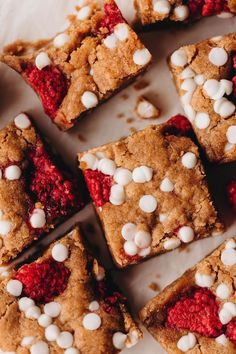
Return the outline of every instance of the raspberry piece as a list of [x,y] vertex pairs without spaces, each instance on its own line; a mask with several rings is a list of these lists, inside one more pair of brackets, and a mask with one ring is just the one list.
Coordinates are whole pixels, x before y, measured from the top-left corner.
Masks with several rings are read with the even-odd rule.
[[112,1],[111,3],[107,4],[104,5],[104,16],[99,25],[99,28],[103,27],[108,29],[109,33],[112,33],[114,29],[114,28],[117,24],[126,22],[123,17],[119,9],[115,3],[115,2]]
[[190,0],[185,3],[188,5],[190,11],[191,17],[199,17],[201,15],[203,4],[204,6],[204,0]]
[[110,313],[108,314],[113,313],[115,308],[119,306],[120,303],[125,303],[126,299],[119,291],[115,290],[114,291],[113,285],[109,278],[106,278],[106,279],[97,283],[97,292],[99,297],[102,302],[102,307],[105,312]]
[[186,136],[191,136],[192,132],[193,134],[192,127],[189,121],[185,116],[179,114],[171,118],[167,121],[164,129],[164,133],[167,135]]
[[227,5],[227,0],[190,0],[186,2],[188,6],[192,17],[195,17],[204,16],[202,17],[216,15],[221,13],[222,12],[228,12],[230,11]]
[[83,171],[85,179],[86,182],[91,196],[96,206],[96,207],[100,207],[104,205],[105,203],[109,201],[110,191],[111,187],[113,183],[113,177],[106,175],[101,172],[97,170],[93,171],[93,170],[88,169]]
[[137,254],[133,256],[131,256],[127,254],[126,253],[124,250],[123,246],[120,250],[120,253],[121,257],[129,261],[129,263],[136,263],[143,259],[143,257],[141,257],[141,256]]
[[35,66],[29,66],[25,68],[25,72],[27,80],[32,87],[40,97],[46,114],[50,116],[52,120],[56,118],[57,111],[61,104],[63,99],[66,95],[68,90],[69,82],[60,70],[52,66],[48,66],[40,70]]
[[229,339],[231,341],[236,344],[236,319],[232,320],[228,325],[227,324],[226,335]]
[[227,189],[227,193],[228,199],[230,203],[232,206],[234,212],[236,213],[236,180],[233,180],[228,184]]
[[47,218],[47,222],[53,222],[57,217],[66,216],[72,213],[74,209],[82,208],[82,202],[80,199],[78,188],[76,181],[70,179],[68,175],[60,171],[52,161],[42,145],[29,151],[28,152],[29,165],[27,171],[28,175],[26,180],[30,180],[29,185],[30,194],[35,202],[42,202]]
[[19,269],[14,278],[18,280],[23,284],[23,295],[28,297],[36,301],[41,303],[45,303],[53,301],[55,297],[63,293],[67,286],[68,281],[70,276],[70,271],[63,263],[54,261],[52,258],[50,258],[40,263],[33,263],[25,265]]
[[222,330],[223,326],[220,321],[218,317],[219,306],[216,301],[215,295],[207,288],[194,288],[186,294],[182,295],[180,299],[176,301],[176,303],[167,310],[167,315],[166,326],[171,328],[184,329],[192,331],[207,337],[216,337],[222,334]]

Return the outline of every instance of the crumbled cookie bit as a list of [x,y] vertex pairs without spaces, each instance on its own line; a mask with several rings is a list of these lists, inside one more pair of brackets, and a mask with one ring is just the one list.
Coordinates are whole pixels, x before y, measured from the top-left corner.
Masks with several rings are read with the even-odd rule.
[[159,117],[160,113],[160,109],[158,108],[146,98],[143,96],[138,97],[138,98],[135,110],[139,118],[144,119],[155,119]]

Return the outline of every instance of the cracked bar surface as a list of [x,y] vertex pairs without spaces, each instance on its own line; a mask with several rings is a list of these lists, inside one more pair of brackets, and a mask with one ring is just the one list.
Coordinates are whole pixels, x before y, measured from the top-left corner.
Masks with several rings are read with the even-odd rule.
[[236,306],[235,286],[236,274],[236,246],[235,237],[228,240],[210,255],[186,272],[178,279],[163,290],[160,294],[150,301],[140,312],[140,317],[143,323],[154,337],[163,347],[168,353],[173,354],[189,353],[194,354],[234,354],[236,351],[235,329],[236,330],[235,312]]
[[57,354],[70,353],[92,354],[119,353],[123,348],[134,346],[143,335],[127,310],[125,297],[113,286],[111,280],[97,261],[87,252],[77,227],[75,229],[51,245],[47,251],[33,263],[26,264],[17,270],[12,270],[9,275],[2,276],[0,287],[0,353],[37,353],[44,354],[53,353]]
[[178,247],[183,243],[187,243],[214,234],[219,234],[223,229],[213,205],[208,189],[203,167],[200,160],[197,146],[188,137],[179,137],[169,134],[165,125],[151,126],[120,141],[95,148],[83,153],[79,154],[79,162],[98,215],[101,221],[111,253],[117,265],[122,267],[139,262],[145,258],[159,254]]
[[121,88],[126,85],[146,68],[150,63],[151,55],[141,42],[135,33],[125,21],[113,0],[106,0],[102,11],[97,1],[88,1],[87,5],[77,9],[76,14],[69,16],[70,24],[66,31],[57,35],[53,39],[43,40],[33,43],[24,42],[19,40],[7,46],[0,59],[22,75],[26,82],[31,85],[41,99],[45,111],[51,118],[54,123],[64,130],[71,128],[82,114],[96,107],[100,102],[105,100]]
[[235,112],[236,98],[236,34],[234,33],[228,35],[215,37],[199,43],[182,47],[174,52],[169,59],[169,65],[173,74],[175,83],[185,112],[192,124],[196,135],[209,160],[222,163],[234,161],[236,157],[236,116]]

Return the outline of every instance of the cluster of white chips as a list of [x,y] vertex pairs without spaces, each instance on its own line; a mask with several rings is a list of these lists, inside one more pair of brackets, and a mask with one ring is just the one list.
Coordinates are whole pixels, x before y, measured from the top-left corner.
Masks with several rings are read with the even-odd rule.
[[188,334],[183,336],[178,340],[177,344],[177,348],[183,352],[187,352],[192,349],[194,348],[197,343],[197,340],[194,334],[189,332]]
[[[188,58],[184,48],[180,48],[173,53],[171,57],[171,62],[174,66],[184,68],[180,76],[183,81],[181,85],[182,90],[187,91],[181,96],[181,100],[185,113],[190,121],[194,122],[195,126],[199,129],[207,129],[210,124],[210,118],[208,112],[196,112],[191,105],[192,96],[198,85],[203,86],[203,89],[206,95],[214,101],[213,106],[213,110],[222,118],[226,119],[230,117],[234,114],[236,108],[235,105],[224,96],[232,93],[233,89],[233,85],[231,81],[223,79],[221,80],[212,79],[206,80],[202,74],[196,74],[188,65]],[[224,48],[218,47],[214,47],[209,51],[208,58],[210,63],[218,67],[224,66],[228,60],[228,54]],[[233,148],[236,144],[236,125],[233,125],[228,128],[226,133],[227,143],[225,147],[225,152],[226,152]],[[219,36],[211,39],[216,42],[223,38]]]
[[[172,6],[169,0],[153,0],[153,11],[157,13],[158,15],[165,16],[165,17],[169,15],[172,10]],[[177,5],[179,6],[175,6],[173,10],[173,14],[176,19],[180,21],[182,21],[186,20],[189,16],[189,10],[188,6],[184,5]]]
[[130,256],[134,256],[138,254],[139,256],[144,257],[151,253],[151,244],[152,240],[151,235],[150,233],[144,230],[138,230],[137,226],[133,223],[127,223],[122,227],[121,234],[125,241],[123,247],[126,254]]

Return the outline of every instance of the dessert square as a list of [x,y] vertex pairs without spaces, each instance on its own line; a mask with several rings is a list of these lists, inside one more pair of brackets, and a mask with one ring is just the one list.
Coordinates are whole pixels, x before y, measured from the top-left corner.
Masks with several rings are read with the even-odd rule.
[[194,353],[221,354],[232,354],[236,352],[236,302],[235,291],[236,269],[236,239],[232,238],[227,241],[211,254],[185,273],[178,279],[167,287],[157,296],[153,299],[141,310],[140,315],[141,320],[150,332],[169,354]]
[[170,56],[169,63],[179,95],[185,112],[189,119],[192,123],[194,131],[199,141],[209,160],[222,163],[229,162],[236,160],[236,114],[235,110],[236,98],[236,32],[228,35],[215,37],[196,44],[185,46],[177,50]]
[[83,192],[79,188],[78,179],[70,174],[65,166],[58,161],[52,156],[36,131],[29,117],[26,114],[22,113],[16,117],[12,123],[0,131],[0,247],[0,263],[6,263],[15,257],[35,240],[42,236],[67,217],[83,207]]
[[97,1],[89,1],[84,7],[78,7],[76,14],[69,17],[71,23],[65,32],[56,35],[53,39],[43,40],[33,43],[24,42],[19,40],[7,46],[4,51],[1,60],[20,73],[25,80],[36,92],[39,96],[45,111],[50,117],[54,123],[64,130],[69,129],[82,114],[92,109],[127,84],[139,74],[144,71],[151,61],[151,55],[141,42],[136,34],[125,21],[121,13],[113,0],[105,0],[103,10],[99,6]]
[[172,1],[164,0],[135,0],[135,5],[137,10],[137,14],[138,20],[143,25],[150,25],[164,21],[173,21],[178,22],[189,21],[208,16],[217,15],[223,18],[231,17],[233,13],[236,13],[236,5],[235,0],[221,0],[217,1],[211,0],[189,0],[185,1],[181,0],[170,0]]
[[98,215],[101,221],[110,251],[118,267],[124,267],[131,264],[137,263],[145,258],[159,254],[178,247],[182,244],[211,235],[220,233],[223,228],[218,218],[209,193],[204,171],[197,147],[190,138],[182,136],[175,136],[178,126],[184,133],[190,124],[184,116],[178,116],[171,119],[167,125],[151,126],[120,141],[95,148],[79,154],[80,167],[83,173]]
[[33,263],[26,264],[17,270],[13,270],[10,274],[5,274],[0,283],[1,300],[0,305],[0,353],[16,353],[47,354],[51,353],[68,354],[119,353],[123,348],[134,346],[143,335],[127,310],[125,297],[116,289],[102,267],[87,251],[81,238],[78,227],[51,245],[47,251]]

